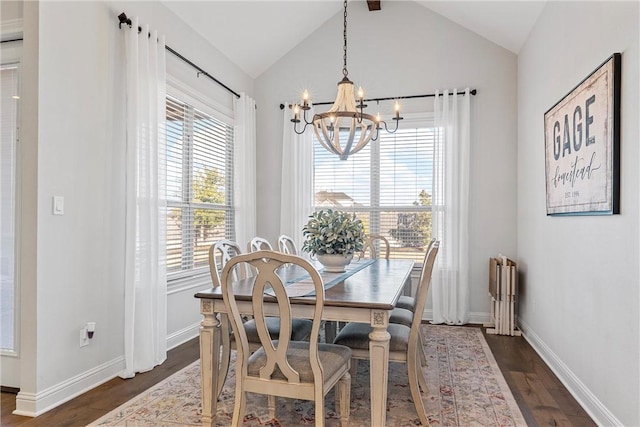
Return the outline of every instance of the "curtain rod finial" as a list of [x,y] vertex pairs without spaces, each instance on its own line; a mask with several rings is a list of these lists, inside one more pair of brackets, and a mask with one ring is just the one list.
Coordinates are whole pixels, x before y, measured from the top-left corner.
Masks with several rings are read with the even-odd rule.
[[123,23],[128,25],[131,26],[132,24],[132,23],[131,19],[127,18],[127,16],[123,11],[119,16],[118,14],[119,24],[119,28],[121,28],[121,26]]

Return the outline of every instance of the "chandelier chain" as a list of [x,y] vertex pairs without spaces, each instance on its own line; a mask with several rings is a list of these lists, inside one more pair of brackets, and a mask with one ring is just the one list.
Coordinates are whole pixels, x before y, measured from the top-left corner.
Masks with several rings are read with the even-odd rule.
[[343,75],[346,79],[348,75],[347,64],[347,0],[345,0],[344,3],[344,17],[343,38],[344,42],[343,51]]

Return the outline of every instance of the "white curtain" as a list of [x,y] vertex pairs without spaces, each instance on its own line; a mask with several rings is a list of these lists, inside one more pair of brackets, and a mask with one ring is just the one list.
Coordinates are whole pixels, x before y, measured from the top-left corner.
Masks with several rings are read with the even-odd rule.
[[247,242],[256,235],[257,225],[256,194],[256,105],[254,100],[242,92],[240,98],[234,99],[234,114],[235,118],[234,137],[234,198],[235,220],[235,233],[237,242],[245,251]]
[[166,360],[166,238],[165,217],[166,213],[165,168],[166,161],[165,142],[165,107],[166,91],[165,46],[164,38],[145,26],[138,32],[138,18],[133,18],[131,27],[125,29],[126,72],[126,191],[125,268],[124,346],[125,356],[125,369],[120,375],[124,378],[131,378],[138,372],[147,371]]
[[[282,171],[281,180],[281,200],[280,233],[285,234],[294,239],[300,251],[302,247],[303,237],[302,230],[314,208],[313,169],[313,132],[312,127],[308,127],[304,134],[298,135],[294,130],[290,108],[285,107],[283,117]],[[308,117],[314,117],[314,108],[306,112]],[[298,123],[298,131],[302,127]]]
[[470,95],[468,89],[460,96],[454,88],[453,96],[448,91],[436,92],[434,104],[436,136],[434,148],[432,233],[441,243],[432,278],[433,323],[443,323],[455,325],[466,324],[469,319],[469,294],[470,290],[469,269],[469,244],[468,240],[469,214],[470,121]]

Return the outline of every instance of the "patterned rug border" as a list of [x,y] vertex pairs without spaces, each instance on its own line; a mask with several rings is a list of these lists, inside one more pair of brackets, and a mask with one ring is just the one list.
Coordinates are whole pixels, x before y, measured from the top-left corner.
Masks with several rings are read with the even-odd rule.
[[[481,426],[488,425],[500,425],[527,426],[526,422],[485,338],[480,327],[438,325],[424,324],[422,331],[424,335],[429,330],[437,331],[441,328],[454,328],[459,332],[475,334],[483,353],[477,352],[473,356],[478,366],[482,366],[482,355],[487,365],[484,369],[490,368],[491,380],[495,380],[497,390],[491,390],[490,384],[484,391],[490,400],[497,401],[489,411],[502,408],[506,414],[500,413],[494,415],[499,421],[491,424],[481,423],[476,419],[470,420],[460,416],[463,411],[459,411],[457,405],[468,406],[473,404],[457,398],[449,388],[455,388],[455,380],[451,379],[453,387],[443,386],[443,382],[439,382],[440,386],[439,394],[442,401],[451,398],[449,403],[454,409],[447,408],[442,403],[440,407],[441,412],[439,420],[430,418],[431,426],[450,425],[464,426],[471,425]],[[199,360],[197,360],[156,384],[88,425],[87,427],[106,426],[191,426],[200,424],[192,422],[200,417],[200,403],[180,406],[179,411],[189,411],[190,422],[181,422],[164,420],[152,422],[148,421],[136,421],[135,415],[141,414],[153,418],[154,414],[158,409],[149,408],[144,404],[152,402],[158,397],[158,393],[169,383],[175,381],[189,371],[197,368],[199,372]],[[249,419],[245,418],[245,425],[256,425],[277,426],[286,425],[275,420],[261,421],[257,415],[249,413]],[[454,353],[428,355],[429,363],[441,363],[440,358],[445,358],[450,365],[458,363],[453,359]],[[404,425],[420,425],[416,415],[415,419],[409,418],[403,418]],[[313,419],[303,413],[301,419],[304,424],[313,423]],[[387,422],[389,426],[398,425],[389,420],[391,413],[388,408]],[[234,397],[232,392],[230,397],[231,401],[220,402],[219,405],[232,403]],[[408,410],[415,412],[413,403],[409,403]],[[367,370],[364,374],[368,377],[368,364],[362,363],[358,365],[367,365]],[[227,425],[222,423],[219,415],[217,425]],[[426,400],[435,400],[430,391],[430,395]],[[392,391],[391,386],[387,392],[391,395]],[[352,406],[356,400],[352,395]],[[451,333],[455,329],[446,329]],[[225,389],[230,381],[228,377]],[[197,379],[199,388],[199,373]],[[133,413],[133,419],[128,418]],[[450,371],[446,374],[453,376]],[[481,386],[485,385],[481,379]],[[327,416],[334,415],[327,412]],[[439,369],[436,375],[440,373]]]
[[527,426],[526,422],[512,393],[505,379],[485,338],[481,329],[478,328],[477,332],[479,336],[482,347],[486,356],[489,361],[497,382],[498,382],[500,387],[505,393],[505,399],[507,400],[510,407],[518,410],[513,415],[517,426]]
[[153,395],[158,390],[163,388],[168,383],[174,380],[185,372],[191,369],[196,365],[199,365],[201,359],[198,359],[164,379],[132,398],[122,404],[96,420],[87,425],[86,427],[91,427],[99,425],[108,419],[121,412],[125,412],[124,409],[128,407],[134,406],[142,400],[147,399],[149,395]]

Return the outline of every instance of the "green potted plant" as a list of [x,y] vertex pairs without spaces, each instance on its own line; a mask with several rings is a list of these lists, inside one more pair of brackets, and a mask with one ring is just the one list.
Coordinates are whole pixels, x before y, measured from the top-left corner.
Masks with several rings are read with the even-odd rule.
[[305,239],[302,250],[309,253],[325,266],[325,271],[332,272],[344,272],[346,267],[351,261],[354,254],[362,251],[365,239],[364,227],[361,220],[351,213],[329,209],[318,211],[309,216],[309,220],[303,228],[303,235]]

